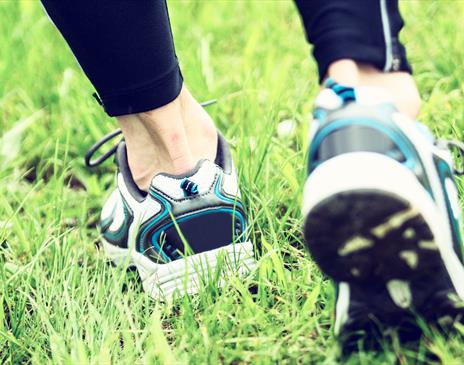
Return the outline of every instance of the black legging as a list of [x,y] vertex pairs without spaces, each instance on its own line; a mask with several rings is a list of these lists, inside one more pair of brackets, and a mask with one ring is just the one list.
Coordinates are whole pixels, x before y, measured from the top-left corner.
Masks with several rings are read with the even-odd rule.
[[[108,115],[115,116],[146,111],[165,105],[177,97],[183,82],[175,52],[167,8],[165,0],[109,0],[87,1],[63,0],[41,0],[49,15],[66,40],[84,71],[94,86]],[[372,65],[385,71],[410,71],[404,48],[399,41],[398,36],[403,24],[398,8],[397,0],[296,0],[309,42],[314,45],[313,53],[318,65],[320,80],[324,77],[330,64],[337,60],[346,58]]]

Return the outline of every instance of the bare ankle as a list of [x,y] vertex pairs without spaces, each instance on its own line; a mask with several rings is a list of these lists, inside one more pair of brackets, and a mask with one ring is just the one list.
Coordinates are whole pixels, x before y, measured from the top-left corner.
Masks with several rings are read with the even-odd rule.
[[182,174],[193,168],[197,161],[204,158],[214,160],[217,146],[217,134],[211,118],[184,88],[178,98],[163,107],[146,112],[117,118],[125,138],[128,151],[129,166],[136,184],[143,190],[148,189],[151,178],[157,173],[162,172],[173,174]]
[[359,66],[355,61],[347,59],[343,59],[334,62],[329,66],[328,71],[328,76],[335,80],[337,82],[343,85],[352,87],[356,87],[360,84]]
[[371,86],[383,88],[390,94],[395,105],[400,111],[415,119],[419,112],[421,104],[421,99],[416,85],[411,75],[404,72],[395,72],[387,73],[379,70],[372,66],[356,62],[352,60],[347,59],[336,61],[329,66],[328,72],[328,76],[340,83],[345,85],[354,87],[361,86]]

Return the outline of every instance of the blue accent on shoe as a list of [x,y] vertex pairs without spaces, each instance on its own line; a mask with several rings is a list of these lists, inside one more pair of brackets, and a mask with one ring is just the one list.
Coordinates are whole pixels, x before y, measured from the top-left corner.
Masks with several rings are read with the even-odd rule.
[[453,171],[449,167],[448,163],[440,159],[436,159],[435,163],[436,163],[437,168],[446,204],[447,211],[451,222],[453,235],[453,239],[456,240],[455,247],[461,259],[464,257],[463,246],[462,238],[458,220],[455,218],[454,214],[445,186],[445,182],[446,178],[452,179],[453,175]]
[[106,218],[101,220],[99,223],[99,227],[101,231],[108,229],[111,224],[111,223],[113,220],[116,209],[116,206],[114,206],[111,211],[110,215]]
[[130,212],[125,202],[121,196],[123,206],[123,210],[124,218],[123,222],[121,226],[118,230],[113,232],[108,230],[111,222],[114,219],[114,215],[116,208],[114,208],[109,218],[101,222],[102,229],[106,229],[102,232],[102,236],[106,239],[110,241],[116,242],[121,240],[126,235],[132,220]]
[[345,103],[356,100],[356,96],[354,90],[354,88],[336,83],[333,79],[329,78],[324,82],[324,86],[333,90],[343,101],[343,103]]
[[[218,179],[215,186],[215,195],[223,201],[234,205],[234,208],[238,207],[243,210],[244,210],[243,206],[238,198],[234,199],[229,198],[223,195],[221,191],[222,183],[222,175],[219,175]],[[241,222],[243,231],[245,231],[247,226],[247,222],[244,218]]]
[[322,122],[324,122],[327,115],[327,112],[325,110],[319,109],[315,109],[313,113],[314,120],[315,119],[316,119]]

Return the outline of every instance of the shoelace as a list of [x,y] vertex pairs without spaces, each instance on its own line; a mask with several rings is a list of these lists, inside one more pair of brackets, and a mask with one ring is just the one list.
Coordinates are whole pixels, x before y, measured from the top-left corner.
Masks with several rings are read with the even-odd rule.
[[[90,168],[96,167],[104,162],[116,152],[119,143],[115,144],[112,148],[107,151],[100,156],[94,159],[92,159],[94,155],[102,146],[122,133],[121,129],[118,128],[104,136],[97,142],[91,147],[89,149],[85,155],[84,159],[85,161],[85,165]],[[218,101],[216,99],[212,99],[199,104],[203,107],[206,107],[210,105],[214,104]]]

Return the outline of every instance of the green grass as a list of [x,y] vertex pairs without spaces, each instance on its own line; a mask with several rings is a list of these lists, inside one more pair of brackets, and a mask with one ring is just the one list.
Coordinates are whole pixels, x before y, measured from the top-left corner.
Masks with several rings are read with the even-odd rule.
[[[239,168],[241,186],[251,223],[253,239],[263,245],[263,253],[257,274],[245,283],[233,279],[220,294],[211,286],[198,296],[163,305],[152,300],[142,291],[134,276],[109,266],[94,244],[99,240],[95,225],[102,203],[113,186],[114,166],[107,164],[96,173],[84,169],[82,156],[93,142],[117,126],[109,119],[91,97],[92,89],[60,37],[44,15],[37,1],[0,1],[0,222],[0,363],[91,363],[95,364],[168,363],[314,363],[331,364],[339,362],[337,342],[332,333],[334,291],[305,252],[300,231],[300,196],[305,174],[305,155],[311,103],[318,90],[316,71],[295,9],[291,1],[171,1],[170,6],[177,51],[187,83],[199,101],[217,97],[220,103],[208,109],[220,128],[232,142],[234,155]],[[409,1],[402,4],[407,25],[403,35],[424,101],[421,118],[439,136],[462,138],[464,110],[464,34],[462,30],[463,1]],[[451,364],[464,362],[464,327],[458,327],[456,333],[447,339],[430,331],[416,347],[403,347],[387,339],[383,351],[358,353],[343,361],[358,364],[417,364],[432,358],[438,363]],[[287,138],[277,137],[277,126],[283,119],[292,119],[297,126],[295,135]],[[256,294],[248,292],[247,285],[259,284]]]

